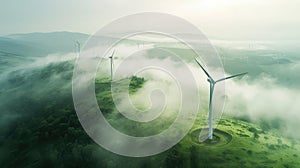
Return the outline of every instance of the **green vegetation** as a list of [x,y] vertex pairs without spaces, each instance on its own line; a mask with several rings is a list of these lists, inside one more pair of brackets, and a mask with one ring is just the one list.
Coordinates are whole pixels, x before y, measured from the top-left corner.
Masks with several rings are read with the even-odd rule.
[[[262,130],[260,126],[227,117],[223,117],[218,125],[218,129],[215,134],[220,134],[218,130],[228,133],[232,136],[232,140],[226,140],[229,143],[225,144],[221,142],[212,146],[205,143],[199,144],[191,138],[195,138],[193,133],[200,128],[196,124],[191,131],[190,136],[186,136],[181,142],[180,144],[191,144],[192,147],[187,145],[182,150],[188,151],[190,147],[191,149],[196,147],[198,154],[196,159],[203,160],[202,166],[205,162],[211,167],[286,167],[284,166],[292,167],[295,165],[299,164],[299,160],[293,154],[300,153],[299,148],[299,143],[295,146],[293,146],[293,140],[285,138],[282,138],[278,131],[273,130],[267,131]],[[269,138],[265,139],[264,140],[264,136]],[[222,138],[226,139],[226,137]]]
[[[221,120],[217,130],[215,132],[215,142],[201,143],[197,141],[201,126],[198,118],[198,120],[188,135],[178,144],[167,151],[155,156],[140,158],[131,158],[119,156],[103,149],[92,141],[82,128],[79,122],[74,109],[71,96],[70,87],[64,87],[57,85],[57,88],[66,88],[54,93],[48,91],[46,97],[38,97],[27,95],[21,95],[20,100],[26,97],[26,101],[20,102],[15,108],[23,109],[24,113],[32,114],[23,117],[13,124],[5,136],[5,141],[1,140],[0,167],[242,167],[291,167],[299,164],[300,146],[299,142],[282,137],[273,129],[264,130],[261,126],[238,120],[226,117]],[[133,128],[133,131],[144,132],[146,127],[137,130],[141,125],[129,122],[124,123],[125,119],[114,109],[114,104],[111,95],[110,83],[109,79],[97,79],[95,83],[95,89],[98,102],[101,106],[102,111],[112,125],[119,126],[122,124],[124,130]],[[60,64],[52,64],[42,71],[33,72],[31,77],[22,79],[25,83],[26,80],[41,79],[46,83],[51,82],[45,76],[51,76],[62,72],[61,68],[66,69],[73,68],[67,63]],[[146,80],[133,76],[130,81],[129,92],[133,94],[143,87]],[[152,123],[146,133],[152,133],[151,131],[165,128]],[[72,75],[61,75],[59,80],[70,80]],[[10,82],[19,85],[17,79],[12,78]]]
[[[188,134],[176,145],[163,153],[153,156],[141,158],[132,158],[120,156],[110,152],[97,145],[85,132],[79,122],[73,105],[71,84],[73,61],[57,61],[41,65],[25,66],[43,54],[56,52],[61,53],[73,52],[74,46],[68,43],[70,38],[62,40],[58,43],[52,43],[64,37],[64,33],[48,35],[55,38],[39,45],[44,39],[38,40],[42,34],[37,34],[31,38],[20,35],[13,37],[18,41],[8,38],[0,38],[0,44],[5,44],[0,47],[0,85],[0,109],[1,113],[0,120],[0,167],[109,167],[190,167],[297,167],[300,163],[300,140],[289,138],[279,132],[286,127],[287,122],[281,118],[262,117],[258,120],[252,121],[250,117],[245,114],[235,117],[223,116],[216,130],[212,141],[198,142],[198,137],[205,119],[199,116]],[[284,58],[274,51],[261,50],[252,51],[218,48],[225,66],[226,72],[251,71],[250,78],[255,78],[263,73],[269,74],[276,79],[280,79],[279,84],[287,88],[292,87],[298,88],[298,72],[290,70],[285,66],[300,60],[297,55]],[[138,123],[125,118],[115,107],[115,103],[123,102],[119,96],[112,98],[111,81],[107,78],[100,78],[95,80],[95,94],[101,110],[109,123],[118,130],[128,135],[141,136],[154,135],[168,128],[175,118],[167,117],[145,123]],[[132,76],[129,83],[129,97],[138,95],[147,84],[147,80],[140,77]],[[187,62],[194,62],[194,56],[191,50],[175,48],[165,48],[185,56],[183,59]],[[125,79],[113,81],[117,86],[116,93],[123,93]],[[164,59],[169,55],[160,55],[153,50],[149,55],[154,54],[155,58]],[[78,34],[79,39],[84,40],[87,36]],[[287,72],[295,72],[286,77]],[[234,108],[243,112],[242,108]],[[138,112],[144,112],[141,107]],[[275,57],[267,55],[273,53]],[[47,50],[39,47],[44,46]],[[21,68],[17,66],[25,65]]]
[[[114,101],[111,95],[111,83],[110,79],[106,78],[102,78],[100,79],[96,79],[95,85],[95,89],[96,95],[98,102],[101,106],[100,107],[102,113],[106,114],[112,112],[114,108]],[[129,94],[133,94],[134,93],[144,85],[145,79],[134,76],[133,75],[130,79],[129,88]],[[116,83],[119,83],[119,87],[120,87],[124,86],[120,84],[124,81],[121,80],[120,81],[116,81]]]
[[136,92],[136,91],[142,87],[145,82],[145,79],[143,78],[139,78],[135,76],[133,76],[130,81],[129,88],[129,93],[132,94]]

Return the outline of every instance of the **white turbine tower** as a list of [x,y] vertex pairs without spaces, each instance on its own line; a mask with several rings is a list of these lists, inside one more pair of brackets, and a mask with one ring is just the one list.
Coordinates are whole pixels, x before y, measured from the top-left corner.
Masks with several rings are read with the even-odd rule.
[[79,41],[75,41],[75,45],[77,48],[76,47],[77,51],[78,56],[80,52],[80,49],[81,45]]
[[111,82],[113,78],[113,62],[115,50],[114,50],[112,54],[109,56],[110,62],[111,76]]
[[219,79],[220,80],[214,80],[204,68],[197,59],[195,59],[198,64],[207,76],[208,78],[207,80],[210,84],[209,107],[209,115],[208,119],[209,123],[208,122],[209,126],[209,132],[208,137],[211,141],[213,137],[213,124],[212,117],[213,119],[212,108],[213,95],[215,84],[217,84],[219,82],[232,78],[245,75],[246,73],[247,75],[247,72],[238,74],[236,75],[231,76]]

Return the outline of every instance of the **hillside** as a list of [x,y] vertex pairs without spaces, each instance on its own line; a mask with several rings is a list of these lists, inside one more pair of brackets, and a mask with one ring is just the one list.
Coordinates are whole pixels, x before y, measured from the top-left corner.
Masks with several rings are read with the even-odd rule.
[[[298,95],[298,57],[279,55],[277,51],[269,50],[250,51],[246,50],[218,48],[226,73],[231,74],[241,71],[250,71],[247,79],[239,81],[232,80],[228,88],[228,104],[217,128],[212,141],[198,142],[198,136],[206,120],[203,114],[207,112],[207,105],[202,106],[191,130],[179,143],[163,153],[153,156],[138,158],[120,156],[104,149],[93,141],[82,128],[75,111],[72,96],[72,77],[76,54],[73,39],[85,41],[88,35],[78,33],[56,32],[54,33],[38,33],[11,35],[0,38],[0,133],[0,167],[165,167],[288,167],[297,167],[300,163],[300,141],[297,133]],[[99,73],[95,81],[95,96],[102,112],[109,124],[124,134],[135,136],[143,136],[154,135],[161,132],[169,127],[176,117],[171,109],[162,119],[148,122],[135,122],[122,115],[115,106],[117,102],[122,102],[122,98],[117,96],[113,99],[111,87],[112,83],[118,86],[115,90],[118,94],[124,89],[125,77],[120,78],[110,81],[109,74],[109,63],[107,59],[103,63],[103,74]],[[158,74],[150,75],[146,73],[144,75],[126,76],[130,81],[128,93],[136,100],[147,100],[147,91],[164,83],[170,92],[164,92],[173,99],[175,93],[168,79]],[[191,50],[171,47],[167,45],[164,49],[183,55],[185,60],[194,68],[194,56]],[[154,49],[144,53],[143,59],[154,59],[159,62],[169,59],[170,55],[160,55]],[[116,67],[125,57],[125,53],[117,49],[115,60]],[[128,40],[120,47],[125,49],[136,48],[133,40]],[[135,104],[143,110],[148,105],[141,101]],[[180,72],[180,65],[173,58],[175,68]],[[260,79],[261,75],[270,77]],[[208,96],[203,94],[204,99]],[[172,107],[176,107],[173,102]]]
[[[77,118],[72,102],[70,86],[61,87],[64,82],[57,82],[54,88],[50,88],[48,92],[44,92],[47,96],[30,95],[24,94],[18,98],[18,105],[9,105],[18,111],[22,110],[23,116],[11,125],[1,139],[1,144],[0,163],[1,167],[115,167],[190,167],[234,167],[238,166],[249,167],[292,167],[299,164],[300,149],[300,145],[299,141],[284,138],[274,129],[266,131],[261,126],[228,117],[222,119],[215,133],[215,142],[198,143],[198,138],[201,127],[199,118],[195,123],[192,129],[186,137],[178,144],[169,150],[158,155],[144,158],[131,158],[119,156],[103,149],[92,141],[82,128]],[[112,125],[118,126],[123,125],[122,128],[135,128],[132,130],[147,132],[147,130],[139,130],[139,125],[128,122],[115,110],[111,96],[110,83],[109,79],[103,78],[96,81],[96,90],[98,102],[105,105],[100,108]],[[39,73],[33,73],[26,78],[30,81],[37,80],[50,84],[51,80],[44,76],[45,72],[49,76],[59,73],[58,69],[65,70],[73,67],[68,63],[48,65],[44,70]],[[130,84],[130,93],[133,94],[141,88],[146,81],[143,78],[133,77]],[[72,76],[68,75],[59,80],[70,81]],[[11,80],[12,84],[16,84],[20,79]],[[162,128],[156,128],[154,124],[148,131]],[[26,96],[26,101],[21,102]],[[53,93],[53,89],[58,91]]]

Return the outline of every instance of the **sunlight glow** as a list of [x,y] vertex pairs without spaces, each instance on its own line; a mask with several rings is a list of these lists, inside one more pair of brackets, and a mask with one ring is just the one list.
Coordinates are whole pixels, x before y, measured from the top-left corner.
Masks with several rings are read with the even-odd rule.
[[196,0],[198,1],[194,0],[192,2],[191,0],[189,4],[187,4],[187,7],[192,10],[213,10],[220,9],[229,8],[241,5],[243,5],[255,2],[257,0],[201,0],[203,1]]

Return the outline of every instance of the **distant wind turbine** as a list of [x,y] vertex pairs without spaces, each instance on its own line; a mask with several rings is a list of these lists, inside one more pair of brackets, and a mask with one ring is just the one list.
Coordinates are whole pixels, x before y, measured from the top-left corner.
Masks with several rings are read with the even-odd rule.
[[111,75],[111,82],[113,78],[113,62],[115,50],[113,52],[109,57],[110,61]]
[[79,41],[75,41],[75,45],[77,48],[77,53],[79,54],[80,53],[80,49],[81,45]]
[[208,116],[209,124],[209,132],[208,137],[211,141],[213,137],[213,125],[212,120],[213,116],[212,111],[212,104],[214,88],[216,83],[229,79],[247,74],[247,72],[238,74],[231,76],[219,79],[220,80],[214,80],[210,75],[204,68],[197,59],[195,59],[198,64],[207,76],[208,78],[207,80],[210,84],[210,89],[209,106],[209,118]]

